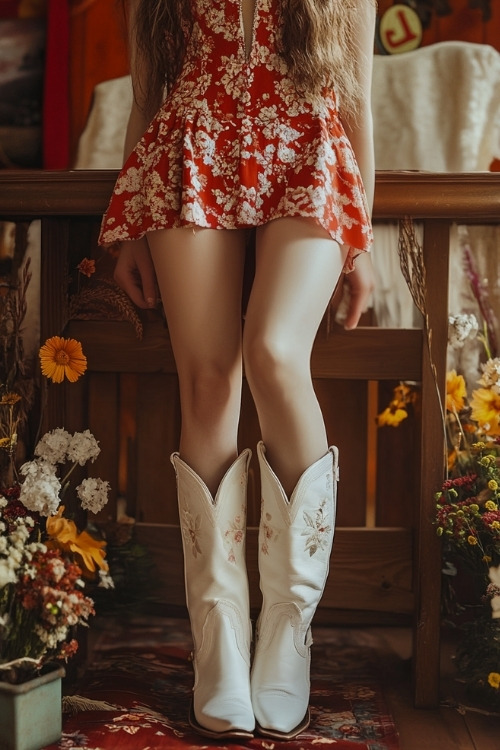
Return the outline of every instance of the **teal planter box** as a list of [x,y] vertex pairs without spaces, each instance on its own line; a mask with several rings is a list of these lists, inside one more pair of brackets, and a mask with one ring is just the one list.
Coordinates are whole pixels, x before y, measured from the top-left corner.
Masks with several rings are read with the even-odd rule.
[[57,667],[45,674],[18,685],[0,682],[0,749],[5,750],[38,750],[59,740],[61,736],[62,724],[62,681],[65,671],[63,667]]

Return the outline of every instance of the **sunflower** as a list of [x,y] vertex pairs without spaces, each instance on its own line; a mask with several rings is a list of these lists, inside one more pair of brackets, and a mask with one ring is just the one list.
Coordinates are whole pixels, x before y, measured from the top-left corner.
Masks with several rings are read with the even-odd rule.
[[496,435],[500,434],[500,396],[492,390],[488,388],[480,388],[473,392],[471,401],[472,415],[472,419],[477,422],[483,431],[487,434],[492,435]]
[[466,395],[466,387],[464,377],[458,374],[455,370],[452,370],[447,373],[446,382],[446,409],[450,412],[460,412],[464,407]]
[[76,382],[80,376],[84,373],[87,368],[87,359],[83,353],[81,343],[74,339],[67,339],[55,336],[48,339],[40,349],[39,355],[41,363],[41,368],[42,374],[49,378],[55,383],[61,383],[65,377],[71,382]]

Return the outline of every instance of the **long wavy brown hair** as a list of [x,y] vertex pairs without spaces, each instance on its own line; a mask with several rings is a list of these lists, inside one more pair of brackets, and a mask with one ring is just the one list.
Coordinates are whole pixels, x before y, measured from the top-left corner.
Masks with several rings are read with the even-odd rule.
[[[327,86],[335,89],[341,110],[348,115],[355,115],[360,99],[359,77],[356,62],[358,58],[355,47],[356,41],[352,32],[353,19],[363,3],[375,4],[375,0],[277,0],[280,4],[281,19],[278,51],[288,65],[291,77],[298,89],[314,98],[321,95],[322,89]],[[168,91],[179,74],[192,21],[190,8],[192,0],[139,0],[132,36],[146,71],[146,88],[141,97],[146,103],[147,113],[152,116],[160,104],[163,91]]]

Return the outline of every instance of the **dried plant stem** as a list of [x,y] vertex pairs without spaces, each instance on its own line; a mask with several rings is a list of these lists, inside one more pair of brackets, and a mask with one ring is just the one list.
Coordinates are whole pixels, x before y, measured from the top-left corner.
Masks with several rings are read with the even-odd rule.
[[438,382],[437,371],[434,361],[432,349],[432,332],[427,311],[426,296],[427,289],[426,280],[426,272],[422,247],[416,235],[413,220],[407,216],[399,221],[399,235],[398,250],[401,270],[415,305],[423,317],[423,326],[429,359],[429,364],[431,369],[440,411],[443,433],[443,461],[447,477],[448,473],[447,460],[447,443],[446,438],[447,432],[445,411]]

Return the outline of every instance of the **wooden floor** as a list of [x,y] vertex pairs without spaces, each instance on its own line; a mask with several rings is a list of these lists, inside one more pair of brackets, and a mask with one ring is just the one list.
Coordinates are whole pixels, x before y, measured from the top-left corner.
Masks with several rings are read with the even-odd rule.
[[465,699],[452,662],[454,646],[449,636],[443,635],[441,667],[441,706],[435,710],[413,709],[411,693],[411,634],[409,629],[396,627],[374,627],[352,631],[352,637],[360,642],[374,647],[380,655],[383,664],[382,677],[386,700],[400,735],[400,750],[500,750],[500,715],[493,715],[482,712]]

